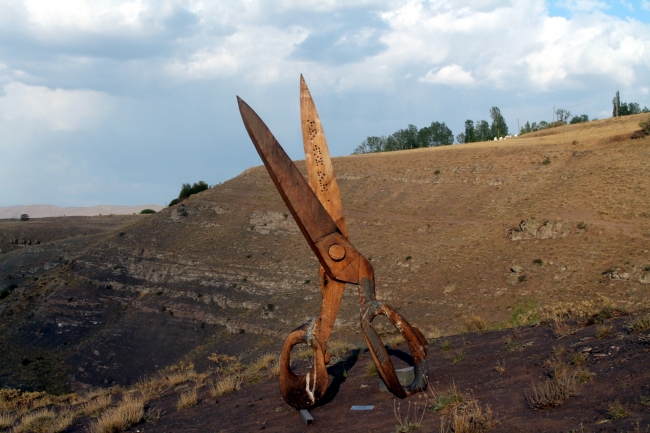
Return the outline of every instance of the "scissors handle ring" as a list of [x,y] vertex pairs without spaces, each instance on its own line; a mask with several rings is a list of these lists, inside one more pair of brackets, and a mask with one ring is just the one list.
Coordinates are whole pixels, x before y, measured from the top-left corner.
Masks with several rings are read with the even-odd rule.
[[[428,384],[428,371],[426,358],[428,350],[428,342],[422,333],[416,328],[412,326],[393,308],[374,299],[365,306],[361,313],[361,326],[371,354],[381,376],[389,390],[398,397],[404,398],[426,389]],[[385,315],[405,339],[408,345],[413,358],[414,368],[414,380],[406,386],[400,384],[394,367],[387,350],[379,336],[372,326],[372,320],[378,315]]]
[[[296,409],[307,409],[313,406],[326,392],[329,382],[328,374],[326,369],[324,352],[318,340],[311,335],[312,333],[306,323],[290,333],[284,343],[281,354],[280,361],[280,388],[281,394],[285,402]],[[311,346],[314,351],[313,364],[308,373],[304,375],[295,375],[291,369],[291,362],[290,358],[292,348],[299,344],[306,344]]]

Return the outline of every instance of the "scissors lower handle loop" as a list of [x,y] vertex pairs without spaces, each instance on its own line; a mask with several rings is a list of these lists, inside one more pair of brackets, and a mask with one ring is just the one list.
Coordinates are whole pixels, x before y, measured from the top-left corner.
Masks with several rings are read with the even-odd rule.
[[[329,384],[329,380],[325,364],[324,353],[321,346],[317,340],[309,335],[307,325],[303,326],[291,332],[285,341],[282,350],[280,360],[280,388],[281,394],[285,402],[296,409],[307,409],[312,407],[325,393]],[[291,369],[291,361],[290,359],[292,347],[299,344],[307,344],[311,346],[314,351],[313,365],[307,374],[303,375],[295,375]]]
[[[381,376],[389,390],[399,398],[404,398],[426,389],[428,384],[428,371],[426,359],[428,351],[428,342],[422,333],[416,328],[410,325],[394,308],[374,300],[367,304],[361,315],[361,326],[371,354]],[[391,359],[381,339],[374,329],[371,322],[378,315],[385,315],[393,324],[407,342],[413,358],[415,377],[411,384],[404,386],[400,384]]]

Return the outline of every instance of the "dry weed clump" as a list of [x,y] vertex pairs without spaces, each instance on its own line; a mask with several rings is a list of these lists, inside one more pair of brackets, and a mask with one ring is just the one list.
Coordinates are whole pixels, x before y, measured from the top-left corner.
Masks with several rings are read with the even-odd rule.
[[401,334],[397,334],[397,335],[392,336],[384,340],[384,346],[388,348],[392,348],[397,346],[401,344],[406,341],[405,340],[404,338]]
[[[396,404],[396,399],[393,400],[394,406],[394,414],[398,423],[395,427],[395,433],[409,433],[415,430],[419,430],[422,428],[422,424],[428,405],[427,397],[425,395],[423,402],[421,394],[413,405],[409,400],[407,410],[405,417],[401,415],[401,402]],[[411,409],[413,407],[414,411],[412,420],[408,419],[411,415]]]
[[430,408],[430,411],[434,413],[439,412],[443,413],[462,404],[466,401],[465,397],[462,393],[458,391],[454,383],[450,388],[443,392],[438,392],[432,387],[430,390],[432,397],[433,403]]
[[617,419],[626,417],[630,415],[629,411],[617,400],[608,405],[608,414],[611,419]]
[[645,330],[650,329],[650,313],[646,313],[648,314],[638,316],[636,317],[626,325],[626,330],[630,333],[645,331]]
[[488,329],[487,323],[480,317],[475,315],[469,318],[465,322],[465,326],[468,332],[477,332],[483,335]]
[[56,418],[52,421],[46,433],[58,433],[66,430],[72,423],[75,418],[75,415],[72,411],[65,410],[57,414]]
[[210,385],[209,393],[212,398],[216,398],[236,390],[240,390],[242,383],[242,379],[237,376],[229,375],[223,377],[219,379],[214,383]]
[[580,381],[579,374],[576,370],[568,368],[567,364],[560,363],[553,365],[553,377],[537,385],[533,384],[532,389],[525,394],[525,400],[527,404],[531,409],[538,410],[550,407],[556,407],[560,405],[569,398],[577,394]]
[[177,403],[176,408],[180,411],[197,404],[197,391],[196,387],[192,387],[194,388],[182,393]]
[[481,407],[476,399],[471,399],[464,404],[457,407],[450,415],[448,421],[442,416],[440,431],[446,433],[482,433],[494,427],[495,423],[490,407],[486,406],[485,410]]
[[138,422],[143,418],[144,412],[144,403],[143,399],[130,396],[125,396],[118,406],[104,412],[90,427],[90,433],[113,433],[123,431],[132,425]]
[[599,339],[604,337],[608,335],[611,331],[611,327],[603,325],[599,325],[601,326],[596,327],[595,334],[594,332],[595,337]]
[[364,377],[370,378],[371,377],[378,376],[379,374],[378,369],[374,361],[370,360],[366,365],[364,375]]

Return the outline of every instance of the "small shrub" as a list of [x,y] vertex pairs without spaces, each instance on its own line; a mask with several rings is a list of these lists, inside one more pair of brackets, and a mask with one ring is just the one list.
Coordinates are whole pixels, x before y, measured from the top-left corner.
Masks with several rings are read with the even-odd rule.
[[588,225],[585,221],[583,221],[577,224],[577,228],[582,230],[587,229]]
[[535,302],[531,301],[525,301],[527,302],[516,304],[513,308],[509,324],[514,327],[521,326],[525,324],[529,324],[538,323],[540,319],[537,306]]
[[21,214],[20,216],[20,220],[23,221],[28,221],[30,219],[29,215],[25,213],[26,214]]
[[176,407],[178,411],[183,410],[189,407],[196,405],[197,401],[197,392],[196,387],[194,387],[187,391],[182,393],[178,401]]
[[452,343],[448,340],[444,339],[440,344],[440,348],[442,352],[446,352],[450,350],[452,347]]
[[366,364],[365,372],[364,373],[364,377],[371,377],[378,376],[379,374],[378,369],[375,363],[372,360]]
[[601,325],[597,327],[596,328],[595,333],[595,337],[600,339],[610,334],[611,328],[612,327]]
[[584,353],[578,352],[572,352],[570,355],[571,363],[575,365],[575,366],[579,366],[583,364],[584,363],[586,359],[586,355]]
[[629,333],[638,332],[644,331],[650,328],[650,313],[649,313],[642,316],[638,316],[627,324],[626,328]]
[[407,255],[405,259],[405,261],[408,261],[412,259],[411,255]]
[[434,171],[434,175],[439,175],[441,173],[439,169],[438,169]]
[[144,209],[140,211],[140,214],[155,214],[156,212],[155,210],[149,209]]
[[500,361],[497,361],[497,363],[494,370],[500,374],[502,374],[506,371],[505,362],[504,360]]
[[560,405],[569,398],[577,394],[578,386],[578,382],[575,375],[567,372],[563,374],[555,374],[553,378],[547,380],[540,384],[533,384],[532,389],[525,394],[525,400],[527,404],[531,409],[538,410],[550,407],[556,407]]
[[478,316],[474,316],[465,321],[465,326],[469,332],[477,332],[483,335],[487,330],[487,325],[485,321]]
[[551,159],[548,157],[546,157],[542,162],[543,165],[547,165],[551,163]]
[[650,134],[650,117],[647,118],[647,119],[639,123],[639,126],[644,130],[646,134]]
[[538,264],[536,265],[542,266],[543,264],[543,260],[540,258],[538,258],[533,260],[533,264]]
[[457,363],[463,361],[465,357],[465,355],[463,351],[462,350],[458,350],[453,354],[452,358],[452,362],[455,363]]
[[453,386],[446,391],[438,394],[435,394],[432,389],[433,399],[433,403],[430,408],[430,411],[434,413],[439,412],[443,413],[451,409],[455,408],[459,406],[465,402],[465,398],[463,394],[456,389],[455,385],[451,385]]
[[630,414],[628,410],[617,400],[608,405],[608,414],[611,419],[618,419],[626,417]]
[[524,282],[528,280],[527,275],[523,274],[518,276],[518,281],[520,282]]
[[582,384],[590,382],[593,378],[593,374],[591,372],[584,368],[583,368],[576,371],[576,380],[577,378],[579,384]]

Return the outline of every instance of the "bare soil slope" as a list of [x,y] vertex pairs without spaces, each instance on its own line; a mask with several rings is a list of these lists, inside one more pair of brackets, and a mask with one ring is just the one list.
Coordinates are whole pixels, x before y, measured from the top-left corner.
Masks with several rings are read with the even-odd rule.
[[[609,303],[633,310],[650,306],[650,138],[630,139],[643,116],[631,116],[545,130],[512,140],[389,153],[334,158],[334,162],[352,242],[375,266],[378,297],[394,306],[426,332],[451,334],[464,330],[466,322],[477,315],[497,330],[509,325],[514,310],[523,305],[541,315],[545,310],[585,312]],[[212,351],[251,358],[264,351],[277,349],[288,332],[318,312],[320,302],[316,260],[287,212],[264,167],[256,167],[221,185],[197,195],[178,205],[86,242],[66,245],[65,253],[47,260],[32,246],[0,256],[0,284],[17,286],[0,303],[0,351],[11,355],[0,358],[0,385],[55,390],[130,382],[179,361],[194,361],[199,369],[207,367],[206,358]],[[334,339],[359,340],[357,292],[350,289],[344,298]],[[56,260],[65,265],[49,269]],[[34,266],[41,259],[46,265]]]

